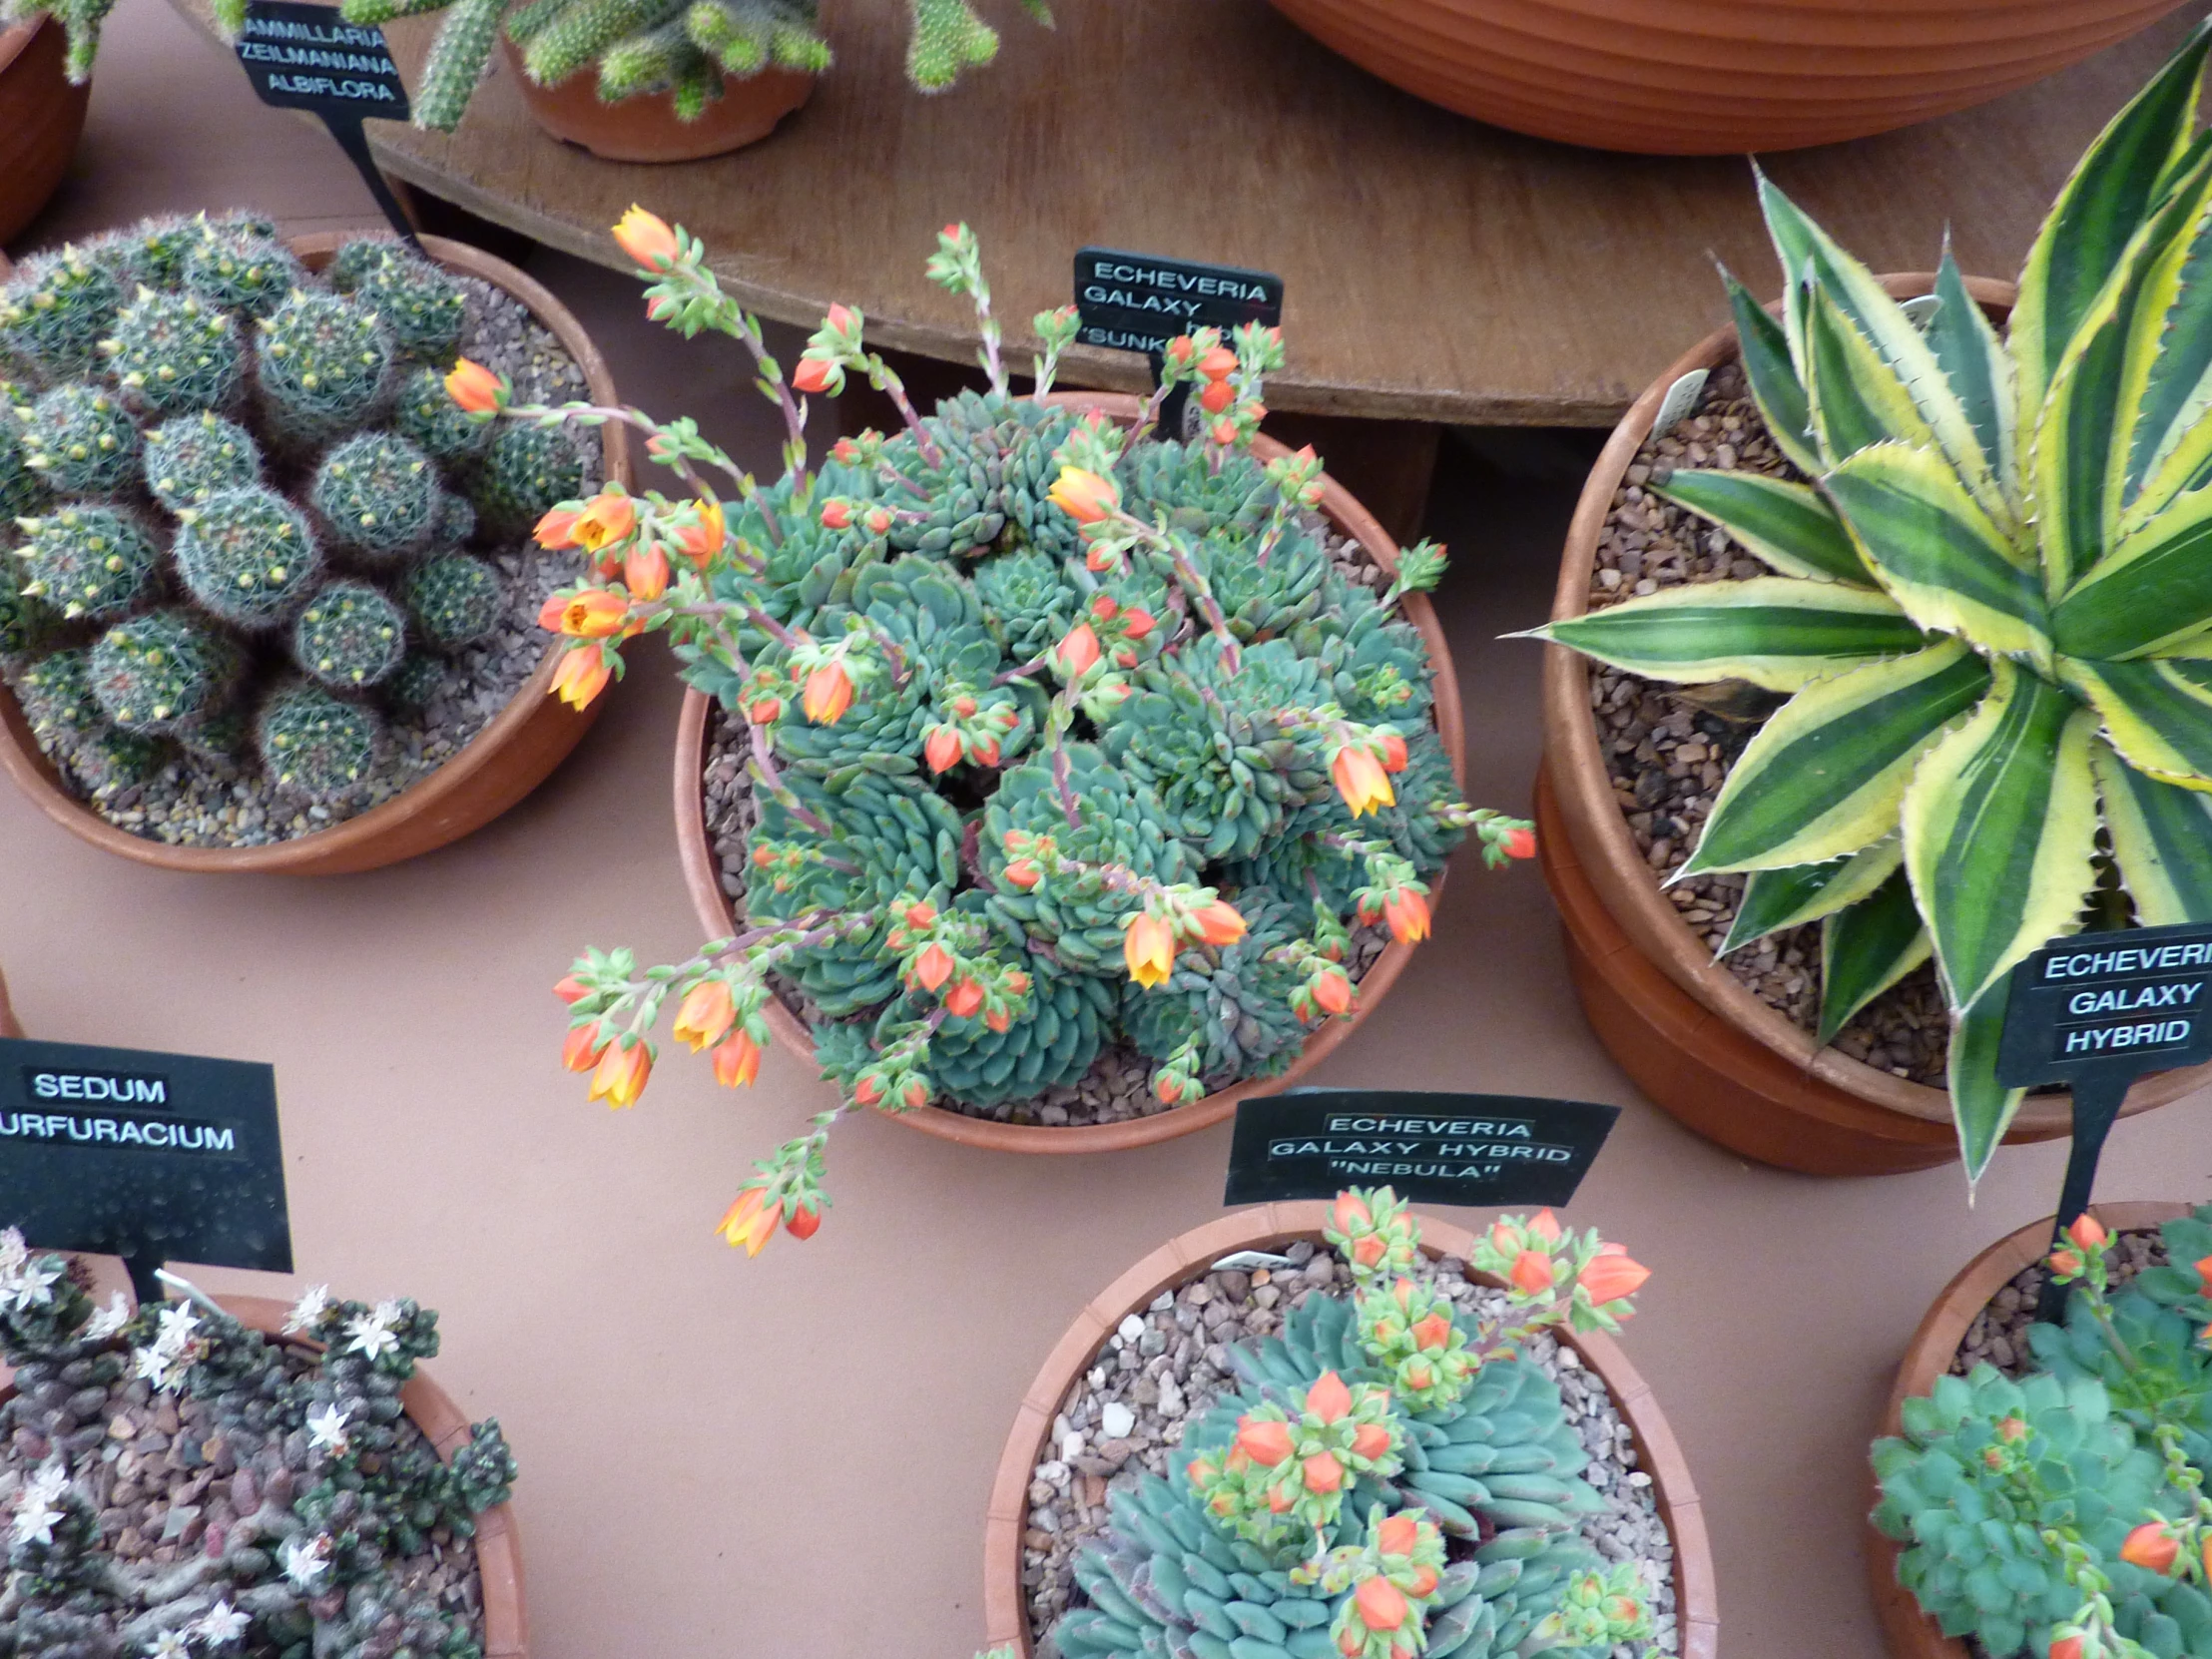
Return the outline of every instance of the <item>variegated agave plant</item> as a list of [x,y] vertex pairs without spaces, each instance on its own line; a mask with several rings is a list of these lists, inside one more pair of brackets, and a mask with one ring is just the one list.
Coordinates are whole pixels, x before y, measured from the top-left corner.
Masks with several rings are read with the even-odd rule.
[[2212,138],[2191,137],[2208,32],[2202,28],[2083,156],[2037,236],[2003,334],[1991,327],[1946,252],[1927,314],[1917,319],[1762,176],[1758,188],[1789,286],[1779,322],[1729,278],[1746,378],[1776,442],[1812,484],[1743,473],[1677,470],[1660,493],[1724,528],[1777,574],[1675,588],[1533,631],[1618,668],[1671,683],[1745,682],[1791,696],[1743,751],[1682,873],[1749,871],[1741,912],[1724,950],[1783,927],[1824,920],[1822,1040],[1933,952],[1953,1013],[1949,1085],[1968,1175],[1977,1178],[2020,1101],[1993,1072],[2008,969],[2050,938],[2081,926],[2092,893],[2115,875],[2144,925],[2212,918]]

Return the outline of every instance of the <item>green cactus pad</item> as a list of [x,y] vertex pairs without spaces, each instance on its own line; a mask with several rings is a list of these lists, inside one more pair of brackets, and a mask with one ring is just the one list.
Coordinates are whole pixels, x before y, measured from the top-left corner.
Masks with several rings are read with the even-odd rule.
[[50,379],[66,379],[95,370],[99,363],[99,342],[108,336],[127,291],[112,271],[78,248],[65,247],[61,252],[28,262],[16,280],[0,290],[0,355],[24,358]]
[[240,385],[246,356],[235,319],[219,307],[192,294],[163,293],[144,287],[118,315],[113,336],[102,344],[117,380],[143,407],[157,414],[216,409],[232,400]]
[[112,496],[126,491],[140,476],[141,442],[137,425],[115,391],[95,384],[72,383],[53,387],[19,415],[26,436],[26,464],[57,494],[78,497]]
[[320,580],[321,555],[304,514],[273,490],[254,486],[216,492],[204,503],[183,512],[173,551],[180,574],[193,598],[216,617],[246,630],[266,630],[281,624]]
[[490,446],[500,423],[478,420],[457,405],[445,388],[443,375],[434,368],[422,367],[408,371],[400,382],[393,411],[393,431],[447,467],[478,457]]
[[260,321],[256,357],[259,385],[275,426],[290,444],[312,443],[360,424],[377,407],[391,365],[392,351],[388,336],[372,311],[344,297],[321,291],[296,290]]
[[566,431],[500,421],[485,454],[475,493],[477,510],[492,534],[505,538],[526,535],[542,515],[563,500],[584,494],[585,470],[573,440]]
[[312,802],[338,801],[356,790],[369,776],[381,730],[372,711],[337,699],[311,685],[296,684],[275,691],[264,705],[256,724],[256,741],[267,775],[279,789]]
[[308,499],[327,525],[332,543],[378,563],[394,563],[426,545],[436,525],[441,496],[437,470],[422,450],[386,432],[368,432],[347,440],[331,449],[314,472]]
[[28,537],[16,551],[27,579],[22,591],[42,599],[66,617],[97,621],[118,617],[137,606],[155,590],[160,550],[139,519],[116,509],[89,505],[67,505],[26,524]]
[[233,690],[242,663],[238,650],[229,638],[195,613],[167,608],[123,622],[108,630],[92,648],[90,679],[92,695],[104,714],[119,730],[149,736],[172,735],[216,709]]
[[205,502],[213,493],[260,484],[262,480],[262,459],[259,447],[243,426],[208,412],[174,418],[145,432],[144,467],[151,493],[173,512]]
[[498,624],[504,597],[499,573],[483,560],[460,554],[431,559],[409,571],[400,589],[409,614],[425,643],[437,651],[450,652],[471,645],[489,635]]
[[340,690],[354,690],[379,685],[397,669],[405,652],[406,637],[405,619],[398,607],[378,589],[360,581],[340,580],[325,584],[308,598],[291,629],[291,654],[298,667],[313,680]]

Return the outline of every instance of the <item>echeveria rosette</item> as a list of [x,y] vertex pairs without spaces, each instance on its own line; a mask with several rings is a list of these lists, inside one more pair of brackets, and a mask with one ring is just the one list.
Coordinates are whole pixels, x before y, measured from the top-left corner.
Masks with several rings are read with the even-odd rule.
[[2142,924],[2212,919],[2212,491],[2191,488],[2212,461],[2203,377],[2212,345],[2212,287],[2196,275],[2212,248],[2212,158],[2189,144],[2208,35],[2201,29],[2082,157],[2035,241],[2002,338],[1945,255],[1925,331],[1848,256],[1762,177],[1767,222],[1792,284],[1777,323],[1732,284],[1745,374],[1777,445],[1813,482],[1678,470],[1659,492],[1721,525],[1777,574],[1670,589],[1534,632],[1633,673],[1678,684],[1741,680],[1791,697],[1743,751],[1682,873],[1748,871],[1746,927],[1824,923],[1824,1036],[1933,952],[1954,1016],[1949,1085],[1968,1177],[1979,1177],[2023,1095],[1998,1085],[1993,1065],[2006,973],[2029,952],[2076,927],[2108,856]]
[[1291,993],[1306,979],[1305,971],[1288,957],[1286,948],[1306,934],[1313,922],[1311,906],[1262,889],[1249,889],[1235,894],[1234,905],[1247,924],[1245,935],[1224,947],[1196,946],[1177,955],[1171,977],[1163,984],[1148,988],[1126,980],[1118,995],[1123,1025],[1139,1052],[1166,1061],[1188,1042],[1198,1044],[1197,1075],[1218,1087],[1238,1077],[1279,1075],[1298,1056],[1311,1030],[1293,1007]]

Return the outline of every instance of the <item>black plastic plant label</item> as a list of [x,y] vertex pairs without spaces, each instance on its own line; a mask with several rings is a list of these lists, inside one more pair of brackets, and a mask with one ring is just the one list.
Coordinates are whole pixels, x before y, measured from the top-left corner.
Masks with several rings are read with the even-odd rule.
[[1081,250],[1075,258],[1074,292],[1081,325],[1077,337],[1081,344],[1157,353],[1172,339],[1204,325],[1230,329],[1245,322],[1281,323],[1284,287],[1281,277],[1268,273],[1091,247]]
[[380,28],[347,24],[333,7],[287,0],[248,0],[245,22],[235,48],[260,100],[273,106],[379,119],[404,120],[409,115],[409,100]]
[[146,1266],[172,1261],[285,1272],[292,1267],[274,1070],[267,1064],[21,1039],[0,1039],[0,1226],[18,1227],[33,1248],[117,1255]]
[[1282,1200],[1329,1198],[1349,1187],[1391,1187],[1402,1199],[1459,1206],[1566,1205],[1596,1158],[1620,1112],[1617,1106],[1495,1094],[1303,1090],[1241,1102],[1237,1110],[1224,1203],[1231,1205]]
[[2212,922],[2077,934],[2052,943],[2025,959],[2012,971],[1998,1060],[1998,1079],[2006,1088],[2076,1080],[2092,1070],[2133,1075],[2212,1060]]

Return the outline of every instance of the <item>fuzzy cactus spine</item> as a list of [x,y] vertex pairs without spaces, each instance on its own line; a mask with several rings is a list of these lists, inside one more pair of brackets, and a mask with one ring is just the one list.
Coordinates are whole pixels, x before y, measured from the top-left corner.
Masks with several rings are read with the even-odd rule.
[[312,685],[302,683],[277,689],[264,704],[255,727],[257,748],[270,778],[279,789],[313,803],[338,801],[355,791],[368,776],[381,734],[380,723],[369,709],[337,699]]
[[381,684],[400,664],[406,645],[405,619],[398,607],[380,590],[362,581],[341,580],[328,583],[309,597],[294,624],[291,637],[291,656],[303,671],[321,684],[343,690],[357,690]]
[[240,628],[259,630],[276,627],[314,585],[321,567],[321,552],[305,516],[281,495],[259,485],[215,492],[202,504],[182,510],[173,552],[180,575],[192,597],[213,615]]
[[428,560],[410,570],[400,588],[409,615],[422,639],[434,650],[451,653],[485,638],[496,627],[504,598],[498,573],[482,560],[463,554],[454,554]]
[[440,506],[439,475],[427,456],[406,441],[382,432],[367,432],[332,448],[314,472],[308,499],[328,525],[333,542],[379,564],[397,561],[422,548],[435,528]]
[[223,310],[193,294],[166,294],[142,286],[135,299],[118,314],[114,334],[101,345],[120,384],[148,410],[159,413],[217,409],[232,401],[244,370],[244,348],[234,319]]
[[20,591],[46,601],[66,618],[81,617],[96,621],[124,615],[152,593],[156,585],[160,550],[139,518],[111,507],[70,503],[40,517],[18,521],[28,534],[16,551],[27,577]]
[[57,494],[86,498],[116,495],[125,492],[139,476],[142,445],[137,425],[117,393],[98,384],[68,383],[44,392],[30,408],[16,410],[31,438],[25,462]]
[[230,694],[242,666],[236,643],[195,612],[167,608],[128,620],[108,630],[92,648],[90,675],[91,692],[102,712],[119,730],[145,736],[170,736],[217,709]]
[[205,411],[169,420],[145,433],[143,466],[151,493],[172,513],[204,502],[215,492],[257,485],[262,481],[262,456],[258,445],[244,426]]
[[314,442],[365,421],[382,394],[392,358],[390,340],[372,310],[336,294],[296,288],[261,321],[256,350],[259,385],[284,437],[294,442]]

